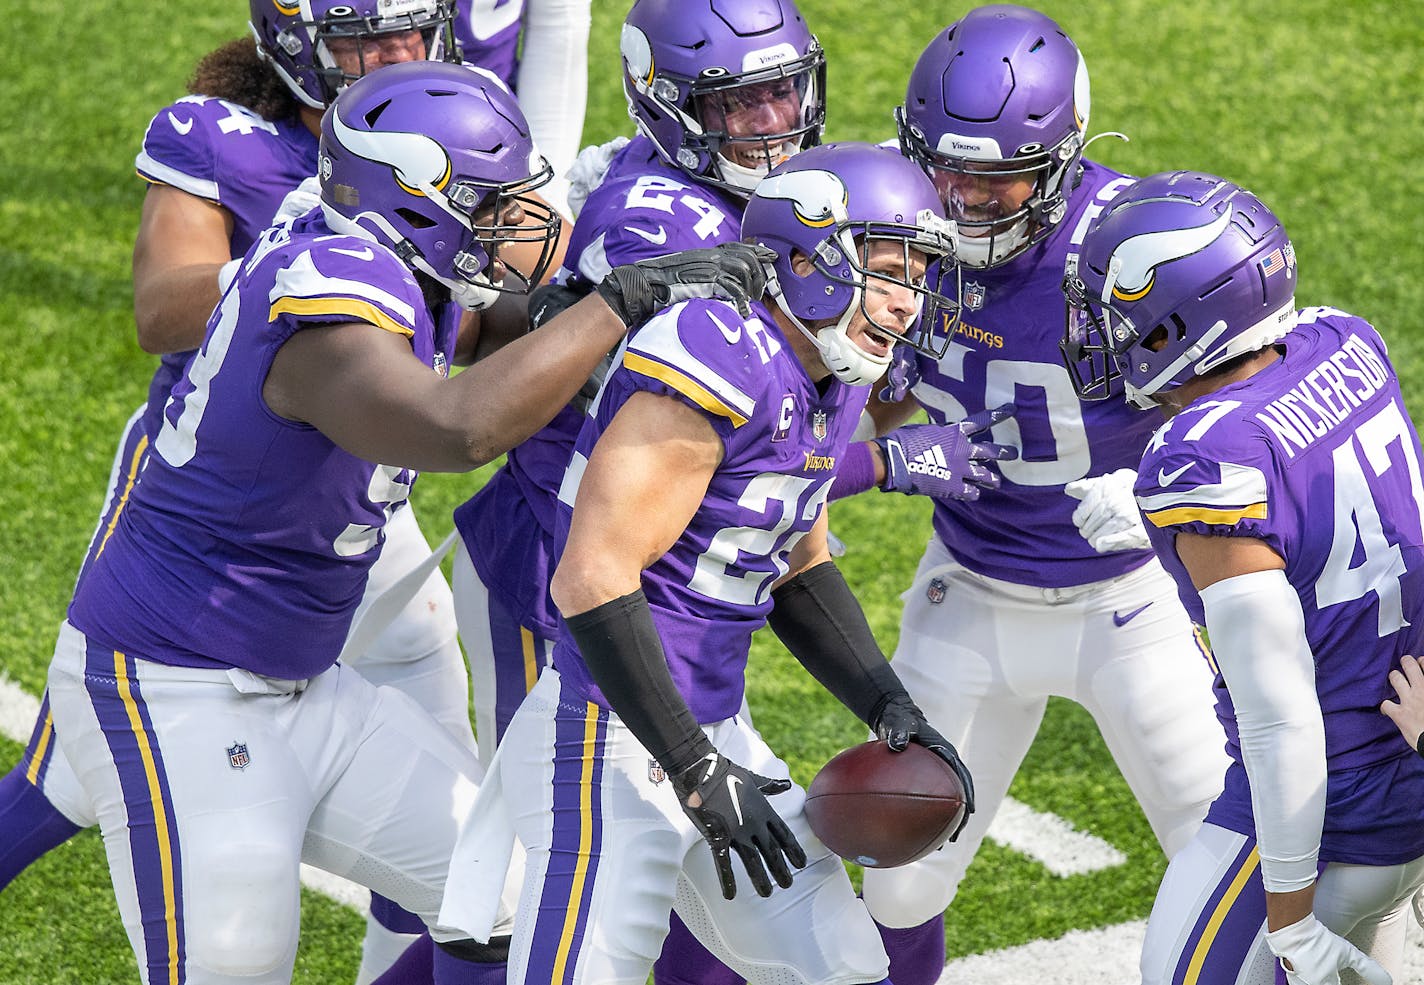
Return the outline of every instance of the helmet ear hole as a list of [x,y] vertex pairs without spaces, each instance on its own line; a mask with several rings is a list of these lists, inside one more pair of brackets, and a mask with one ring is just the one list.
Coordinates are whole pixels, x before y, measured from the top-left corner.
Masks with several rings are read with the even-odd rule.
[[404,207],[397,207],[394,211],[407,223],[414,229],[424,229],[433,227],[437,225],[437,221],[417,211]]

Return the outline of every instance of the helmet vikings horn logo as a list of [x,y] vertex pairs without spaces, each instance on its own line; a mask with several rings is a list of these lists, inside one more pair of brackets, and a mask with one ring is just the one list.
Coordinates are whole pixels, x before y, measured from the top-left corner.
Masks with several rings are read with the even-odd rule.
[[431,187],[439,191],[450,180],[451,162],[444,148],[435,140],[422,134],[391,131],[364,131],[352,129],[342,120],[340,112],[332,112],[333,132],[340,144],[362,158],[391,166],[398,184],[413,194],[423,195],[422,187]]
[[1152,288],[1156,266],[1183,258],[1203,249],[1225,232],[1231,221],[1233,211],[1229,208],[1202,226],[1153,232],[1127,238],[1114,250],[1109,261],[1109,275],[1105,282],[1101,299],[1105,304],[1114,299],[1122,301],[1136,301],[1146,296]]
[[797,219],[806,225],[815,228],[828,227],[834,223],[847,221],[848,194],[844,182],[834,173],[824,170],[804,170],[769,176],[758,184],[754,193],[758,198],[790,201]]

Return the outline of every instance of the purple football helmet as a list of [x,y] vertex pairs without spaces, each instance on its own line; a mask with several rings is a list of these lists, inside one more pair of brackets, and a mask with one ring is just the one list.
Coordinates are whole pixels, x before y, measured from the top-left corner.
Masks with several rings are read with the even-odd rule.
[[[890,361],[890,349],[880,356],[866,352],[846,334],[858,310],[888,343],[907,342],[930,355],[941,356],[957,325],[959,301],[953,227],[931,182],[913,163],[889,149],[862,143],[845,142],[823,145],[796,155],[761,181],[750,198],[742,223],[742,239],[767,246],[777,254],[768,288],[782,312],[814,343],[828,368],[841,380],[856,386],[872,383],[884,373]],[[866,305],[866,290],[875,280],[889,281],[911,290],[919,315],[901,332],[874,322]],[[903,257],[902,275],[896,277],[870,267],[872,247],[888,240]],[[924,255],[924,275],[912,275],[912,250]]]
[[1010,5],[976,7],[929,43],[912,70],[904,104],[895,111],[902,153],[919,163],[934,180],[945,202],[947,215],[959,225],[959,260],[968,267],[987,268],[1006,263],[1046,236],[1065,214],[1067,196],[1078,181],[1090,104],[1088,72],[1079,50],[1053,20],[1031,9]]
[[[389,66],[350,85],[338,95],[322,119],[318,171],[326,223],[334,230],[386,245],[414,270],[425,273],[450,289],[453,301],[470,310],[489,306],[499,293],[524,293],[542,278],[558,240],[559,218],[548,206],[526,194],[549,181],[553,171],[534,148],[527,123],[514,98],[493,75],[471,66],[425,61]],[[509,242],[542,243],[542,254],[536,269],[527,277],[498,262],[498,248]]]
[[1069,315],[1061,348],[1077,392],[1085,399],[1101,399],[1122,390],[1133,404],[1144,409],[1155,405],[1152,396],[1171,390],[1232,360],[1278,341],[1295,326],[1296,261],[1292,246],[1278,218],[1250,192],[1217,176],[1179,170],[1145,177],[1124,190],[1085,238],[1074,269],[1071,262],[1064,283]]
[[[318,109],[325,108],[343,87],[365,74],[366,45],[384,37],[418,31],[423,37],[425,59],[440,61],[458,61],[458,51],[453,35],[454,12],[452,0],[257,0],[250,0],[250,28],[256,39],[258,50],[303,104]],[[349,43],[357,59],[358,71],[349,74],[342,69],[332,51],[331,43]]]
[[744,197],[761,177],[792,154],[820,142],[825,114],[825,62],[823,52],[792,0],[637,0],[628,14],[620,34],[625,89],[630,115],[666,161],[697,180]]

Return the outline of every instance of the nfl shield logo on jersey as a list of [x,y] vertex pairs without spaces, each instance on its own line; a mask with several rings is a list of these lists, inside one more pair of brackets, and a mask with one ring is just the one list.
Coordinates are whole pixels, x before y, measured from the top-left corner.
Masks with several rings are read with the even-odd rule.
[[946,584],[941,578],[935,577],[929,583],[926,593],[927,600],[932,604],[938,604],[942,603],[946,595]]
[[974,282],[966,282],[964,286],[963,302],[965,307],[971,311],[978,311],[983,307],[986,297],[986,288],[981,284]]
[[237,770],[241,770],[251,763],[247,745],[244,743],[236,742],[226,749],[230,767]]
[[819,410],[813,413],[812,424],[812,430],[813,436],[817,442],[821,442],[826,438],[828,431],[828,420],[826,411]]
[[658,761],[654,759],[650,759],[648,765],[648,777],[651,783],[658,785],[666,779],[666,772]]

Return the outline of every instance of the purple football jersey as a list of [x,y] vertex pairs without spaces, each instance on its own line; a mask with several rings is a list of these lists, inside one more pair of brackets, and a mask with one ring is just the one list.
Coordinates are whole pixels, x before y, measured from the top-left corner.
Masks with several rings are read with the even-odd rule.
[[242,270],[210,319],[206,339],[167,401],[147,469],[109,537],[103,540],[70,608],[69,619],[91,639],[147,659],[184,666],[237,667],[277,678],[300,679],[318,674],[336,661],[392,511],[404,505],[416,475],[405,469],[372,464],[343,451],[317,429],[276,416],[262,399],[262,385],[277,350],[296,332],[313,323],[367,322],[408,338],[415,356],[428,366],[442,367],[451,338],[441,338],[411,272],[385,247],[352,237],[333,235],[315,211],[292,225],[265,232],[245,257]]
[[[242,256],[271,221],[284,196],[316,171],[318,140],[298,119],[272,123],[239,104],[204,96],[185,96],[159,112],[150,123],[134,165],[140,177],[149,182],[168,185],[226,208],[232,217],[231,257]],[[142,425],[149,434],[156,434],[163,405],[193,352],[164,354],[150,385],[148,412]]]
[[1081,585],[1117,576],[1148,561],[1150,551],[1130,551],[1105,555],[1094,552],[1070,519],[1079,502],[1062,489],[1070,481],[1135,466],[1158,418],[1119,401],[1079,401],[1061,359],[1059,344],[1063,331],[1065,304],[1061,289],[1065,266],[1091,224],[1130,180],[1087,160],[1083,177],[1070,200],[1068,213],[1048,238],[1002,268],[964,271],[962,324],[942,359],[919,358],[922,379],[911,392],[935,423],[953,421],[1013,401],[1017,414],[993,428],[992,440],[1020,448],[1018,460],[996,463],[1004,479],[999,490],[985,492],[977,501],[935,500],[933,519],[935,532],[958,561],[977,573],[1019,584],[1047,587]]
[[[1316,661],[1316,686],[1325,722],[1327,766],[1332,775],[1322,857],[1342,858],[1332,841],[1330,817],[1360,791],[1336,788],[1335,776],[1395,760],[1418,781],[1424,766],[1377,707],[1391,692],[1386,678],[1403,654],[1424,653],[1424,486],[1419,439],[1407,415],[1397,377],[1378,334],[1366,321],[1329,308],[1300,311],[1296,327],[1283,341],[1286,356],[1252,377],[1199,399],[1159,429],[1142,459],[1136,491],[1155,550],[1177,583],[1184,605],[1197,623],[1205,623],[1202,602],[1174,549],[1177,532],[1262,539],[1286,561],[1285,575],[1301,599],[1307,637]],[[1217,689],[1231,757],[1240,765],[1241,755],[1231,698],[1218,674]],[[1424,852],[1424,800],[1410,806],[1404,828]],[[1220,817],[1233,806],[1229,789],[1212,814]],[[1249,798],[1238,796],[1234,807],[1249,818]]]
[[[559,498],[558,548],[566,541],[579,480],[597,440],[629,397],[640,390],[672,397],[705,415],[724,444],[724,456],[694,517],[673,547],[642,574],[642,582],[674,681],[699,722],[715,722],[735,714],[742,703],[746,661],[753,631],[764,624],[771,607],[770,587],[787,569],[787,554],[819,517],[837,465],[859,420],[870,388],[848,386],[830,377],[821,391],[806,372],[765,307],[754,303],[748,320],[722,301],[696,301],[673,306],[630,336],[583,426]],[[567,630],[560,632],[553,663],[573,691],[606,706]]]
[[499,77],[507,87],[513,91],[518,64],[518,54],[525,0],[458,0],[455,23],[455,33],[465,62],[481,67]]
[[[548,597],[557,493],[584,415],[566,406],[552,422],[508,454],[507,462],[478,494],[455,511],[455,521],[481,580],[519,622],[552,638],[558,629],[557,613]],[[566,266],[555,279],[591,289],[614,266],[678,251],[733,241],[740,237],[741,204],[689,182],[684,175],[636,151],[631,157],[621,153],[618,176],[606,180],[591,194],[574,227],[566,255]]]

